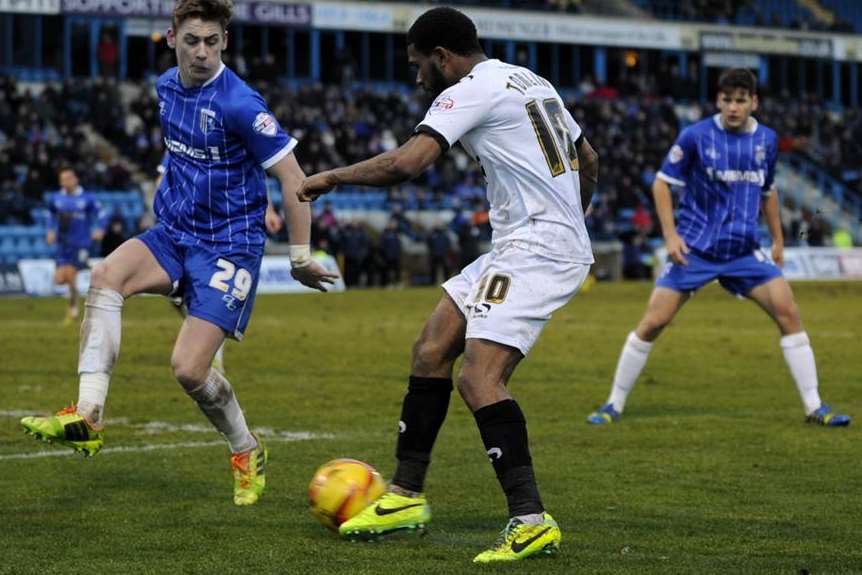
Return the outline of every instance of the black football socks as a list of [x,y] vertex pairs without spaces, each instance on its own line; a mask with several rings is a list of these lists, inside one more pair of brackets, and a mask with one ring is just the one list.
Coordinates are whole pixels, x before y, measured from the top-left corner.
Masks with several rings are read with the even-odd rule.
[[446,417],[453,387],[452,380],[448,378],[427,378],[410,375],[408,391],[403,402],[396,453],[398,462],[392,484],[405,490],[419,493],[423,491],[425,478],[430,461],[430,455],[440,429]]
[[485,448],[507,500],[510,517],[516,517],[543,513],[544,509],[540,498],[529,451],[526,421],[520,408],[514,400],[509,399],[477,409],[474,414]]

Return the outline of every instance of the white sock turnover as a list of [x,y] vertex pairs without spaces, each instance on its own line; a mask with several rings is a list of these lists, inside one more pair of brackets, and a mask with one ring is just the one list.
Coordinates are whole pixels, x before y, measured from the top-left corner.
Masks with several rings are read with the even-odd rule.
[[617,412],[623,412],[627,398],[646,363],[653,344],[640,339],[635,332],[631,332],[628,336],[620,355],[615,374],[612,390],[608,400]]
[[803,331],[795,334],[783,336],[780,341],[784,357],[798,390],[807,416],[821,406],[821,400],[819,394],[815,358],[807,333]]

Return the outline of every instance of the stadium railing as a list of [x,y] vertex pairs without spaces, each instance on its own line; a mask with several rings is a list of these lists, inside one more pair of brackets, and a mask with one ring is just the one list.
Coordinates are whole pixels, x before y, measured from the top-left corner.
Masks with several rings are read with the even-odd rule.
[[862,220],[862,201],[856,193],[815,163],[796,154],[782,154],[780,159],[813,181],[818,189],[826,196],[830,198],[844,210],[849,213],[858,220]]

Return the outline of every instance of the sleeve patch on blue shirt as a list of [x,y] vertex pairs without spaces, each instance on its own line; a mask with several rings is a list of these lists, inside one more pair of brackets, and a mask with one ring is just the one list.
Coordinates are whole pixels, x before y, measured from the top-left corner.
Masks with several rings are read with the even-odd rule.
[[273,137],[277,134],[278,128],[277,122],[271,114],[264,112],[259,112],[255,118],[253,124],[253,130],[256,132],[269,137]]

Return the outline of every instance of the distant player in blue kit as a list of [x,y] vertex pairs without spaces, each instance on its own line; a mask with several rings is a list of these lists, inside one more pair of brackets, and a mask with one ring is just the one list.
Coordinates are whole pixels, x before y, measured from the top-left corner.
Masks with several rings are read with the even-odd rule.
[[112,369],[119,353],[122,309],[125,298],[140,293],[181,294],[189,311],[176,340],[171,361],[175,377],[230,445],[235,505],[255,504],[264,489],[267,453],[259,437],[251,433],[229,381],[211,366],[213,356],[226,337],[242,339],[252,311],[265,239],[266,172],[280,180],[290,237],[290,254],[294,277],[303,284],[323,291],[335,278],[310,258],[310,209],[296,200],[304,175],[292,152],[298,142],[282,130],[260,96],[220,61],[227,42],[227,26],[231,16],[231,0],[177,0],[167,40],[176,53],[178,65],[161,76],[156,84],[163,135],[171,156],[153,206],[159,222],[147,232],[124,243],[94,269],[81,330],[79,402],[51,417],[26,417],[21,422],[27,432],[93,456],[103,445],[103,412]]
[[[683,130],[668,154],[653,185],[653,192],[670,262],[656,283],[645,314],[635,330],[629,334],[618,362],[610,396],[606,404],[588,416],[588,424],[602,424],[617,421],[624,409],[626,400],[645,364],[654,342],[694,291],[716,279],[728,292],[754,300],[775,322],[781,334],[780,344],[787,364],[800,394],[808,422],[825,426],[847,426],[852,418],[836,413],[820,400],[814,354],[805,331],[792,292],[779,267],[783,262],[783,238],[777,194],[774,185],[777,145],[776,133],[750,117],[757,108],[756,77],[747,69],[732,69],[724,72],[719,80],[717,103],[720,112]],[[760,250],[756,235],[761,207],[772,239],[772,263]],[[675,223],[669,184],[683,189],[679,205],[679,221]]]
[[56,244],[55,267],[54,283],[68,286],[69,302],[64,321],[65,325],[70,325],[78,318],[78,305],[77,277],[78,271],[87,268],[91,243],[102,239],[104,232],[104,223],[100,218],[100,208],[96,199],[81,188],[75,171],[70,167],[63,166],[58,173],[60,190],[47,201],[50,217],[45,238],[48,245]]

